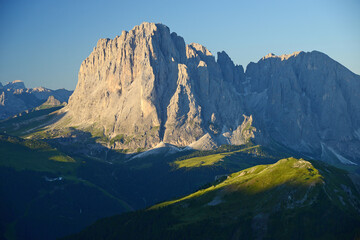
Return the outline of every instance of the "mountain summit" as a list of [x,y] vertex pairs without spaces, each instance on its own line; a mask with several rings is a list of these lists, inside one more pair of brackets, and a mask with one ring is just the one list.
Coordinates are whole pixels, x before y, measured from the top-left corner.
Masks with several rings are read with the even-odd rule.
[[143,23],[128,32],[124,31],[113,39],[100,39],[90,56],[80,66],[78,85],[64,110],[65,116],[57,126],[75,126],[80,129],[100,132],[110,139],[117,139],[112,147],[131,150],[152,148],[161,142],[201,149],[208,149],[224,144],[242,144],[252,139],[266,145],[280,145],[316,158],[349,164],[360,162],[360,77],[322,53],[316,51],[310,52],[296,52],[292,54],[278,56],[271,54],[264,57],[257,63],[249,63],[245,73],[242,66],[235,65],[226,52],[219,52],[216,60],[210,51],[200,44],[194,43],[186,45],[183,38],[172,32],[163,24]]

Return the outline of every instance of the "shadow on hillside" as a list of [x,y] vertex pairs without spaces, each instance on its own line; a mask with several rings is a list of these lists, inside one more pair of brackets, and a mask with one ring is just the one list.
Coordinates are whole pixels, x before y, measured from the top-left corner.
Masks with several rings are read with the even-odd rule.
[[69,128],[69,132],[65,134],[60,134],[57,137],[44,139],[48,143],[57,148],[63,152],[69,155],[90,158],[94,160],[98,160],[107,162],[118,161],[124,160],[128,155],[123,153],[119,150],[115,150],[108,147],[106,142],[100,143],[101,139],[100,137],[94,136],[89,132],[87,132],[77,129],[73,128]]
[[13,117],[0,121],[0,133],[2,133],[17,136],[23,136],[37,131],[52,124],[57,121],[61,119],[65,114],[61,113],[54,114],[63,107],[62,106],[54,107],[45,109],[26,111],[18,114]]

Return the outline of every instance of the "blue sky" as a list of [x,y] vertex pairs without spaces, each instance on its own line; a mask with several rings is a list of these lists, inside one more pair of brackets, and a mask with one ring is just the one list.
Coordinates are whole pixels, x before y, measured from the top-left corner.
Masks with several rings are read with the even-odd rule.
[[288,0],[208,1],[130,1],[34,0],[19,1],[15,0],[0,0],[0,82],[4,83],[18,79],[23,80],[28,87],[44,86],[52,89],[61,88],[74,89],[77,82],[77,74],[81,63],[91,52],[99,38],[113,38],[124,30],[129,30],[145,21],[163,23],[183,37],[187,43],[197,42],[205,46],[215,55],[219,51],[225,50],[236,64],[246,65],[251,61],[256,62],[263,56],[271,52],[279,55],[301,50],[306,51],[318,50],[325,53],[354,72],[360,75],[360,0],[312,0],[292,1]]

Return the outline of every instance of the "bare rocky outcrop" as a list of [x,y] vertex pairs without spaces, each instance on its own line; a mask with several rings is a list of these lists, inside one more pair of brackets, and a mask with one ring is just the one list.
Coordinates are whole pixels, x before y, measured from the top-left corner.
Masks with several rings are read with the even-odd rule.
[[49,96],[46,102],[43,103],[42,106],[57,106],[62,105],[60,104],[62,103],[53,96]]
[[[222,136],[223,131],[230,132],[229,136],[233,135],[231,129],[236,129],[244,120],[241,101],[232,85],[233,80],[223,76],[221,66],[215,61],[215,57],[202,45],[195,43],[186,46],[184,39],[170,32],[169,28],[161,24],[144,23],[128,32],[123,31],[121,35],[112,40],[108,39],[100,39],[93,51],[80,67],[78,84],[65,110],[67,113],[62,122],[81,127],[85,129],[90,127],[99,128],[110,138],[121,134],[132,140],[116,145],[121,148],[152,148],[162,141],[179,146],[186,146],[198,140],[203,136],[208,133],[214,138],[220,139],[222,143],[230,143],[230,138]],[[211,115],[216,115],[216,122],[211,121]]]

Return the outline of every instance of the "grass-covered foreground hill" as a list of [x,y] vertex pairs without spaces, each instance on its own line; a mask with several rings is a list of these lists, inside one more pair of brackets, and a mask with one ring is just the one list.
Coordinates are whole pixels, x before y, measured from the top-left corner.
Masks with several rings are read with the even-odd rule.
[[309,162],[301,159],[287,158],[270,165],[259,165],[232,174],[223,181],[179,199],[161,203],[145,210],[123,214],[100,220],[78,234],[71,236],[65,239],[353,239],[360,236],[360,209],[359,194],[345,171],[317,162]]

